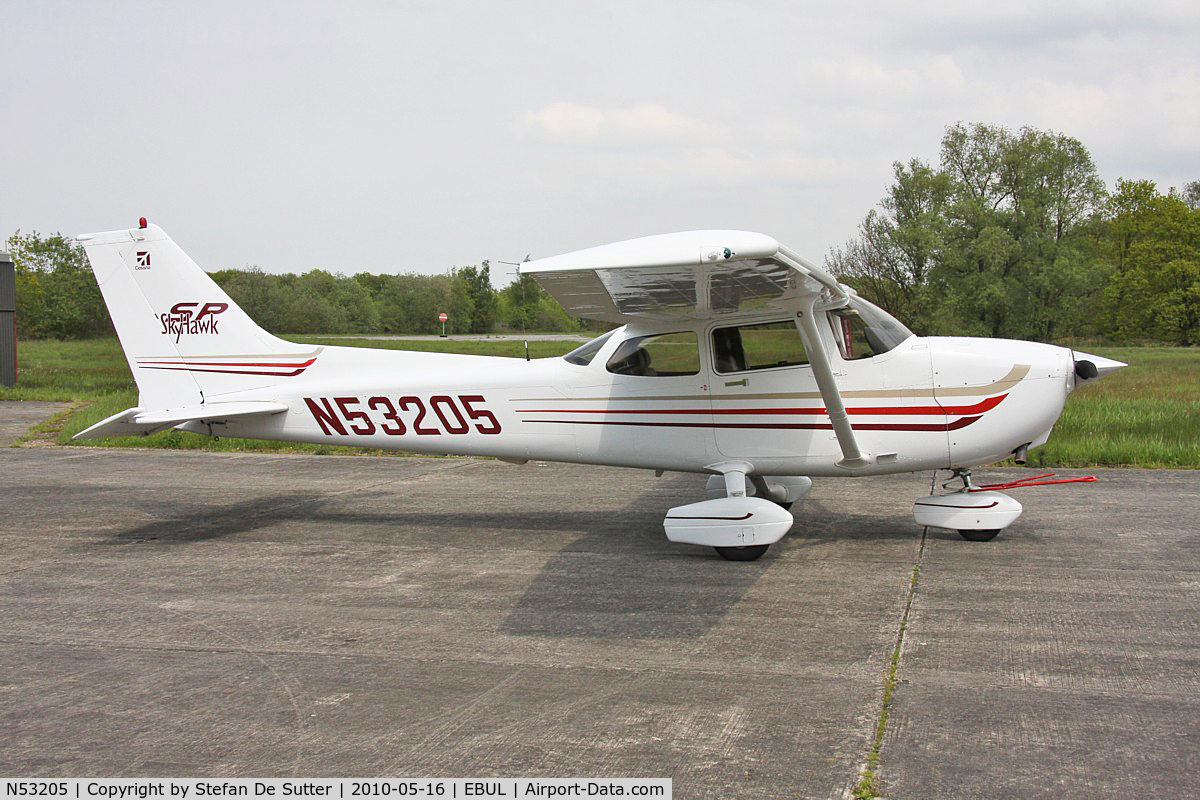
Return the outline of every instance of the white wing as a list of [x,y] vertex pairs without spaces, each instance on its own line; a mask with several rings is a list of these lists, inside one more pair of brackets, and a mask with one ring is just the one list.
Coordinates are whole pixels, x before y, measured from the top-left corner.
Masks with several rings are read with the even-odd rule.
[[827,291],[833,299],[847,300],[846,292],[831,275],[795,254],[767,235],[741,231],[691,231],[624,241],[521,264],[520,273],[532,275],[562,306],[576,316],[622,323],[641,318],[685,317],[699,319],[752,310],[795,309],[798,299]]

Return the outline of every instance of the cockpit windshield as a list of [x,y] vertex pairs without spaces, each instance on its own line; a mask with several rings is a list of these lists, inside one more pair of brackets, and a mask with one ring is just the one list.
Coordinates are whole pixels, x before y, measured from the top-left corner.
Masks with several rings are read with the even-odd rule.
[[914,335],[908,328],[881,308],[860,297],[852,296],[848,306],[831,312],[830,319],[844,359],[852,360],[880,355],[893,349]]

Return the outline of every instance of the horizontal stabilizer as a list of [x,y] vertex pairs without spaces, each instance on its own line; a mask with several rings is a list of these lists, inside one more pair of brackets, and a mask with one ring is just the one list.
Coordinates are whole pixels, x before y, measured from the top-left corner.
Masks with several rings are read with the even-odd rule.
[[128,409],[103,420],[75,435],[74,439],[98,438],[121,436],[145,436],[183,423],[197,421],[219,421],[239,417],[277,414],[289,410],[286,404],[268,401],[243,401],[239,402],[213,403],[152,411],[137,407]]

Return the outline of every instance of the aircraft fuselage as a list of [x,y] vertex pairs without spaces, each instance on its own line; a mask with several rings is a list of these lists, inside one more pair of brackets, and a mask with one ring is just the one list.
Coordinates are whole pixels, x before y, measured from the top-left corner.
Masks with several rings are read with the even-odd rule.
[[[186,428],[205,433],[445,454],[490,456],[517,461],[532,459],[701,472],[711,463],[735,459],[749,460],[762,475],[845,476],[849,471],[836,465],[842,454],[808,364],[720,372],[713,359],[711,328],[696,331],[700,369],[693,375],[614,375],[608,361],[624,341],[646,335],[644,330],[618,329],[587,365],[572,364],[561,358],[527,360],[355,348],[320,348],[306,367],[272,367],[272,376],[298,371],[268,388],[209,396],[210,401],[271,399],[288,405],[288,413],[212,425],[192,422]],[[865,475],[978,465],[1003,459],[1019,446],[1044,442],[1075,382],[1070,349],[1020,341],[914,336],[881,355],[854,360],[834,358],[840,390],[860,445],[874,456],[874,464],[853,471]],[[325,375],[323,360],[336,366]]]

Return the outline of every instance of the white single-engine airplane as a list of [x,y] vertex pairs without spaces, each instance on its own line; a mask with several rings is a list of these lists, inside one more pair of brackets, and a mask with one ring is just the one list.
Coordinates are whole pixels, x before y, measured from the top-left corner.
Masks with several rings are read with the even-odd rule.
[[152,433],[172,427],[197,433],[495,457],[518,463],[533,459],[707,474],[709,499],[669,509],[663,524],[669,540],[713,547],[727,560],[755,560],[794,525],[788,508],[811,489],[811,477],[865,476],[948,468],[963,482],[961,490],[917,499],[913,513],[919,524],[955,529],[972,541],[989,540],[1020,516],[1021,504],[1007,495],[973,486],[969,468],[1024,454],[1046,441],[1074,386],[1126,366],[1120,362],[1045,344],[995,339],[917,337],[895,319],[767,235],[735,231],[693,231],[631,240],[525,263],[519,270],[532,276],[572,314],[621,325],[561,357],[534,360],[293,344],[265,332],[159,228],[142,220],[137,229],[80,235],[139,389],[139,404],[77,434],[80,438]]

